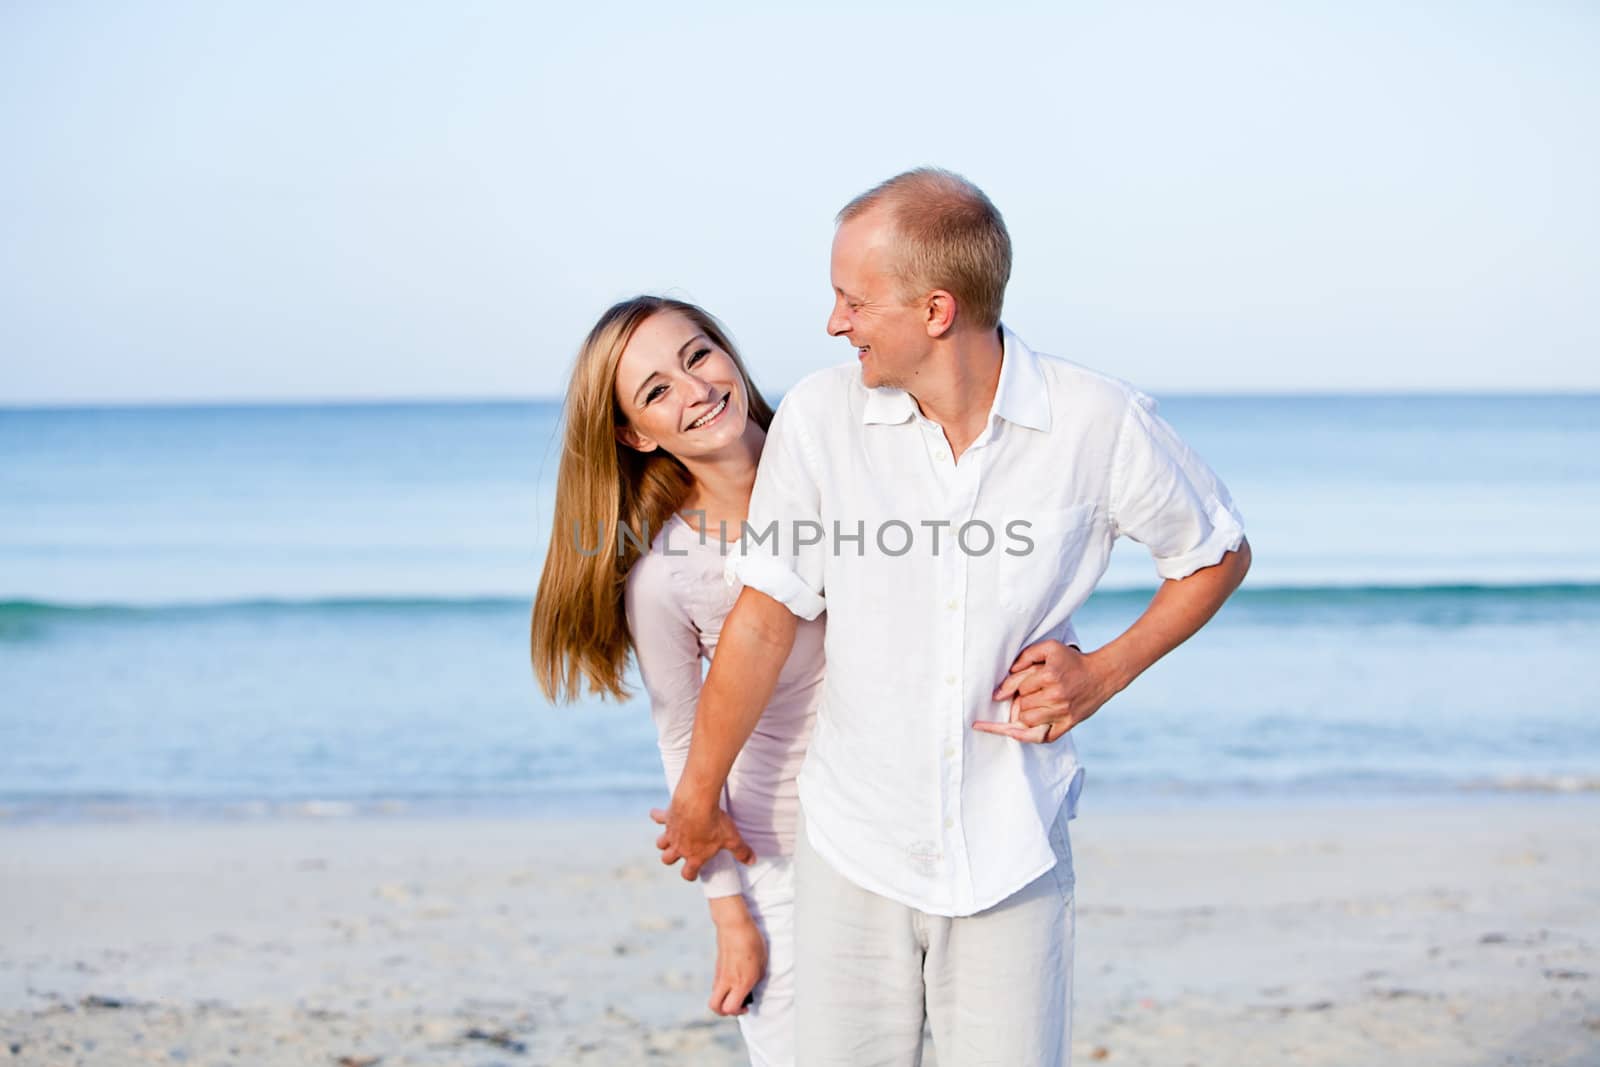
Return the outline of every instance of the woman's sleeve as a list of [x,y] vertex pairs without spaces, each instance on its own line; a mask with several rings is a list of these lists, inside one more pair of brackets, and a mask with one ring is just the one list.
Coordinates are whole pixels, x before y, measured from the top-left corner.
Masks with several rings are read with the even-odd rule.
[[[702,677],[699,638],[673,580],[669,559],[652,553],[639,558],[629,575],[625,595],[627,620],[642,682],[650,701],[662,763],[669,792],[676,790],[687,760]],[[698,879],[708,899],[742,893],[743,886],[737,860],[724,850],[703,865]]]

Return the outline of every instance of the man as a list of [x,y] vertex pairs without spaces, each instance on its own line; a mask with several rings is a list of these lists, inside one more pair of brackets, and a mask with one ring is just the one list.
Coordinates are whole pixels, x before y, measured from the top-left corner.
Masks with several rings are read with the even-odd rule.
[[[686,879],[720,849],[750,855],[717,802],[724,777],[766,704],[800,618],[827,612],[825,693],[799,787],[805,823],[797,849],[797,998],[800,1065],[918,1064],[925,1020],[943,1066],[1069,1062],[1074,879],[1067,830],[1082,779],[1069,731],[1207,621],[1241,582],[1250,551],[1226,488],[1154,412],[1154,403],[1121,382],[1031,350],[998,321],[1012,256],[1002,217],[979,189],[952,173],[924,168],[895,177],[855,199],[840,212],[831,263],[835,302],[827,330],[855,345],[859,363],[813,374],[788,393],[771,427],[751,502],[743,553],[729,558],[729,579],[744,582],[700,698],[691,753],[658,843],[668,864],[684,858]],[[1070,619],[1104,572],[1117,535],[1145,543],[1165,581],[1144,614],[1113,642],[1081,652]]]

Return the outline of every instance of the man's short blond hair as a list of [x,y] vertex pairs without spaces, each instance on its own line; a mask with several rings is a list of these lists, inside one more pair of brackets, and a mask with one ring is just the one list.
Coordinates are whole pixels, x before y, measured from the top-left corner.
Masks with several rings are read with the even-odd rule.
[[999,211],[979,188],[957,173],[925,166],[898,175],[857,196],[840,211],[836,220],[841,225],[881,206],[887,213],[897,243],[895,270],[912,299],[938,288],[955,296],[958,314],[984,330],[998,326],[1012,261],[1011,241]]

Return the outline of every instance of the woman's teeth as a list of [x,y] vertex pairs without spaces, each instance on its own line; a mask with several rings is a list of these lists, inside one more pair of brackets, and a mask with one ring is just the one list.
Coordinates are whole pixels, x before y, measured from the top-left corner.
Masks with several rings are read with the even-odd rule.
[[722,413],[729,399],[725,396],[713,409],[703,416],[693,421],[688,428],[692,429],[696,429],[701,427]]

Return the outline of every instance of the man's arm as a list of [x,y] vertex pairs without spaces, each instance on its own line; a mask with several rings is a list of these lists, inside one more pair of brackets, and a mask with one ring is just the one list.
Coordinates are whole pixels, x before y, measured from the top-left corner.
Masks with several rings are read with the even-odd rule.
[[1024,650],[994,695],[995,701],[1012,700],[1011,722],[976,722],[974,729],[1038,744],[1056,740],[1090,716],[1157,661],[1197,632],[1240,585],[1251,564],[1251,551],[1247,540],[1241,540],[1238,548],[1225,554],[1219,562],[1180,579],[1169,579],[1162,584],[1144,613],[1123,633],[1100,649],[1087,654],[1055,641],[1042,641]]
[[[1211,619],[1242,582],[1253,559],[1248,540],[1241,540],[1238,549],[1226,553],[1217,564],[1198,570],[1184,579],[1164,581],[1144,613],[1123,633],[1095,653],[1105,657],[1113,674],[1123,689],[1156,662],[1192,636]],[[1035,717],[1033,725],[1045,720]]]
[[717,649],[699,698],[688,760],[665,817],[665,827],[656,844],[666,865],[684,859],[683,878],[693,880],[705,862],[725,847],[743,862],[751,862],[753,854],[717,801],[737,755],[753,731],[771,697],[795,639],[799,620],[785,605],[754,588],[746,587],[725,619]]

